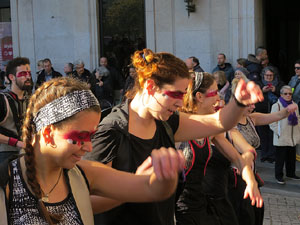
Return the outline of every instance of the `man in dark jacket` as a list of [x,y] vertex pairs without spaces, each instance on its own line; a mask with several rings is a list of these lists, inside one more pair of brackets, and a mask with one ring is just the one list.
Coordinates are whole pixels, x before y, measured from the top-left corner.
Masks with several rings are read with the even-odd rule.
[[246,67],[247,69],[250,73],[248,79],[253,80],[251,81],[257,82],[261,80],[262,79],[260,73],[261,75],[262,67],[261,62],[267,58],[268,57],[267,52],[267,50],[263,47],[259,47],[256,49],[255,56],[251,54],[248,55],[248,58],[246,62]]
[[193,56],[192,56],[188,58],[187,58],[185,62],[189,70],[191,70],[195,72],[204,72],[204,70],[200,67],[200,63],[198,59],[199,58],[197,58]]
[[234,77],[234,70],[231,64],[226,62],[226,57],[224,53],[219,53],[217,58],[218,62],[218,65],[213,69],[212,73],[216,72],[217,71],[224,71],[226,75],[227,80],[228,80],[230,84],[231,82]]
[[74,62],[74,64],[75,70],[73,74],[73,77],[78,79],[83,82],[86,82],[89,86],[92,92],[95,94],[95,91],[96,79],[95,75],[90,73],[90,71],[84,68],[85,65],[83,60],[78,60]]
[[48,58],[47,58],[43,60],[44,69],[39,73],[37,79],[35,89],[36,89],[40,86],[46,81],[53,79],[53,78],[62,77],[62,74],[54,70],[52,66],[51,60]]

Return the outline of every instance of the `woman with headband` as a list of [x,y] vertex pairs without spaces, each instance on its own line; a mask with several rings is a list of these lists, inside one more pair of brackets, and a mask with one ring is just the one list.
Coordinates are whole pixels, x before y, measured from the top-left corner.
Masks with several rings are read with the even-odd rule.
[[[251,169],[251,165],[245,163],[239,154],[227,140],[224,134],[219,135],[180,143],[179,149],[182,149],[186,159],[185,173],[186,179],[183,190],[176,204],[176,225],[194,225],[207,224],[211,225],[226,224],[231,225],[238,224],[234,210],[227,198],[220,199],[215,203],[210,196],[205,194],[203,190],[202,182],[204,178],[213,179],[216,174],[208,173],[207,167],[210,163],[210,159],[217,154],[222,156],[224,155],[238,167],[242,174],[248,185],[245,191],[245,197],[249,196],[253,204],[257,203],[258,208],[262,205],[262,199],[257,188],[257,184]],[[213,76],[208,73],[195,73],[195,79],[188,89],[184,99],[184,103],[181,111],[201,115],[211,114],[215,112],[215,108],[219,103],[220,99],[218,93],[218,86]],[[226,179],[218,180],[220,186],[226,186]],[[226,170],[217,172],[225,174]],[[210,146],[212,142],[216,146]]]
[[[25,144],[25,155],[9,162],[8,183],[4,183],[5,177],[1,177],[0,202],[1,213],[0,218],[1,224],[14,224],[18,225],[25,224],[85,224],[90,225],[94,224],[90,198],[90,194],[98,195],[115,199],[121,201],[132,201],[136,202],[149,201],[159,201],[169,197],[176,190],[177,180],[177,173],[183,168],[184,160],[182,155],[171,148],[167,149],[153,150],[151,154],[152,164],[154,168],[153,172],[148,175],[139,176],[115,170],[100,163],[81,160],[84,153],[92,151],[91,137],[94,133],[100,118],[100,110],[99,103],[86,84],[71,78],[57,78],[45,83],[31,96],[23,127],[23,140]],[[7,213],[2,211],[6,207]]]
[[[136,51],[132,57],[132,62],[137,71],[137,81],[133,89],[126,93],[127,99],[124,103],[114,108],[111,114],[106,117],[99,125],[96,133],[92,141],[93,145],[93,152],[88,154],[88,159],[98,160],[116,169],[131,172],[135,172],[138,166],[149,156],[151,148],[164,147],[175,147],[174,142],[191,140],[208,136],[223,132],[235,125],[239,117],[244,110],[244,105],[261,100],[261,92],[254,83],[247,83],[241,82],[235,96],[236,100],[231,101],[223,110],[212,115],[194,115],[183,113],[177,113],[177,109],[182,106],[185,93],[190,82],[190,76],[188,69],[183,61],[171,54],[167,53],[154,53],[147,48],[142,51]],[[147,204],[124,204],[117,208],[102,215],[108,225],[112,224],[116,225],[121,224],[141,224],[170,225],[174,224],[174,215],[175,195],[164,201]]]

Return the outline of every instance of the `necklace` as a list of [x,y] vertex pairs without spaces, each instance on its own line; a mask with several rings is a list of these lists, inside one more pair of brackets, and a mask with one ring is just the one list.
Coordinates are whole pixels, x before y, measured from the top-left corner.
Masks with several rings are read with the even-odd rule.
[[57,180],[55,184],[52,188],[48,193],[44,193],[43,189],[42,191],[42,195],[43,193],[42,200],[44,202],[49,202],[49,195],[55,188],[59,182],[60,178],[62,174],[62,170],[63,172],[62,168],[61,171]]

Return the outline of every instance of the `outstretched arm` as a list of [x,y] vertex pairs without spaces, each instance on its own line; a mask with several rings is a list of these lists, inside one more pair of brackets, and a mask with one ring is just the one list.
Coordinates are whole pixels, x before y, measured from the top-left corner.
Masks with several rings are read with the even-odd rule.
[[82,160],[77,164],[84,170],[90,185],[91,194],[111,198],[123,202],[139,202],[158,201],[167,198],[175,191],[178,177],[178,171],[182,170],[184,165],[184,158],[181,152],[179,150],[178,152],[171,148],[162,148],[158,150],[153,150],[152,155],[152,164],[154,169],[151,175],[136,175],[113,169],[97,162],[87,161]]
[[297,104],[294,103],[289,105],[285,108],[284,108],[279,111],[270,113],[259,113],[255,112],[249,115],[254,123],[255,126],[267,125],[278,121],[283,119],[287,117],[292,113],[296,111],[298,108]]
[[185,141],[211,136],[215,135],[230,129],[236,125],[245,109],[241,104],[245,105],[258,102],[263,100],[263,96],[261,91],[259,87],[252,82],[246,84],[244,80],[241,79],[236,89],[235,96],[223,109],[213,114],[207,115],[188,114],[184,113],[180,113],[180,117],[179,126],[174,136],[176,142]]

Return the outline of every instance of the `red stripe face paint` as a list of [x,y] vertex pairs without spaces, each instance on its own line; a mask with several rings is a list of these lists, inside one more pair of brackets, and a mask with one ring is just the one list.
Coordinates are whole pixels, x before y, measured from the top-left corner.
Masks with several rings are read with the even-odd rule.
[[80,131],[82,132],[77,131],[71,131],[63,136],[64,139],[66,139],[68,143],[73,144],[78,144],[76,145],[80,146],[84,144],[84,142],[89,142],[91,141],[91,137],[95,134],[96,130],[90,132],[86,131]]
[[166,96],[176,99],[180,99],[181,101],[186,93],[184,93],[180,91],[166,91],[161,95],[168,97]]

